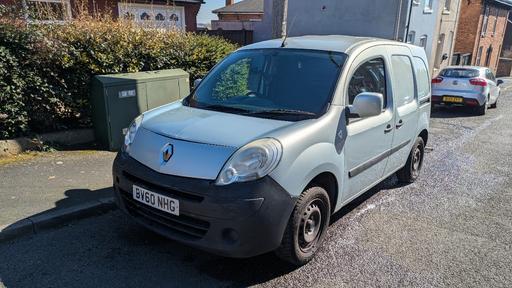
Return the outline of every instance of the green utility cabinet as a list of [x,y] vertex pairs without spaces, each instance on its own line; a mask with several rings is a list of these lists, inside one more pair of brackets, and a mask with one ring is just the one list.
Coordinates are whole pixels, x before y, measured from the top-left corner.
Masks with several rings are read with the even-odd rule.
[[93,108],[93,121],[95,128],[95,134],[97,142],[103,147],[112,151],[119,150],[122,146],[124,142],[124,135],[123,130],[128,127],[133,119],[142,113],[148,110],[177,100],[185,97],[190,93],[189,74],[181,69],[173,69],[169,70],[165,70],[109,75],[99,75],[94,77],[91,84],[91,100]]

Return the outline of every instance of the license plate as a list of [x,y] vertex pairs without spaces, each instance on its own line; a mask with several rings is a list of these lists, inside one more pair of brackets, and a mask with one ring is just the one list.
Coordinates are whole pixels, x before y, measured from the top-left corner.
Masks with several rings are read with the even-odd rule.
[[445,96],[443,98],[443,102],[461,103],[463,102],[463,98],[459,97],[455,97]]
[[140,187],[133,184],[133,199],[150,206],[163,211],[179,216],[179,201],[175,199],[165,196],[159,194]]

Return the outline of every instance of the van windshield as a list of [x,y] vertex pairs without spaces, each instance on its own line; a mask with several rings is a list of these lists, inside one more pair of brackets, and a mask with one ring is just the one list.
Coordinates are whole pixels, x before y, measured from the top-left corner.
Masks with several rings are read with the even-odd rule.
[[266,118],[273,118],[294,121],[318,117],[325,113],[332,98],[336,84],[346,58],[346,54],[334,52],[310,50],[278,48],[279,49],[261,49],[243,50],[233,53],[215,67],[199,85],[192,95],[185,99],[184,104],[193,107]]

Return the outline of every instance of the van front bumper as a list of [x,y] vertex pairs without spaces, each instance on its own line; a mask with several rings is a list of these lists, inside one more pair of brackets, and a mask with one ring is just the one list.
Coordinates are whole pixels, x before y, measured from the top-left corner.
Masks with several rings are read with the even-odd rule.
[[[296,200],[276,182],[268,176],[258,180],[242,183],[236,183],[224,186],[215,186],[214,181],[174,176],[159,173],[140,163],[125,153],[119,152],[114,162],[113,169],[114,187],[117,205],[137,222],[151,230],[176,241],[219,255],[238,258],[251,257],[274,250],[280,245],[282,237]],[[179,216],[175,216],[148,206],[133,199],[132,194],[134,184],[145,189],[179,200]]]

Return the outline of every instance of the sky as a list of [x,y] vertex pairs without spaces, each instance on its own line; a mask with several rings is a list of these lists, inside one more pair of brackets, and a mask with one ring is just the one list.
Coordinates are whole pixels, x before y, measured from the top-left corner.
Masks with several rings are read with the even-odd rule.
[[[204,0],[205,4],[202,4],[197,19],[198,23],[209,23],[213,19],[217,19],[217,17],[215,14],[211,13],[211,11],[225,6],[225,0]],[[234,2],[238,2],[240,1],[236,1]]]

